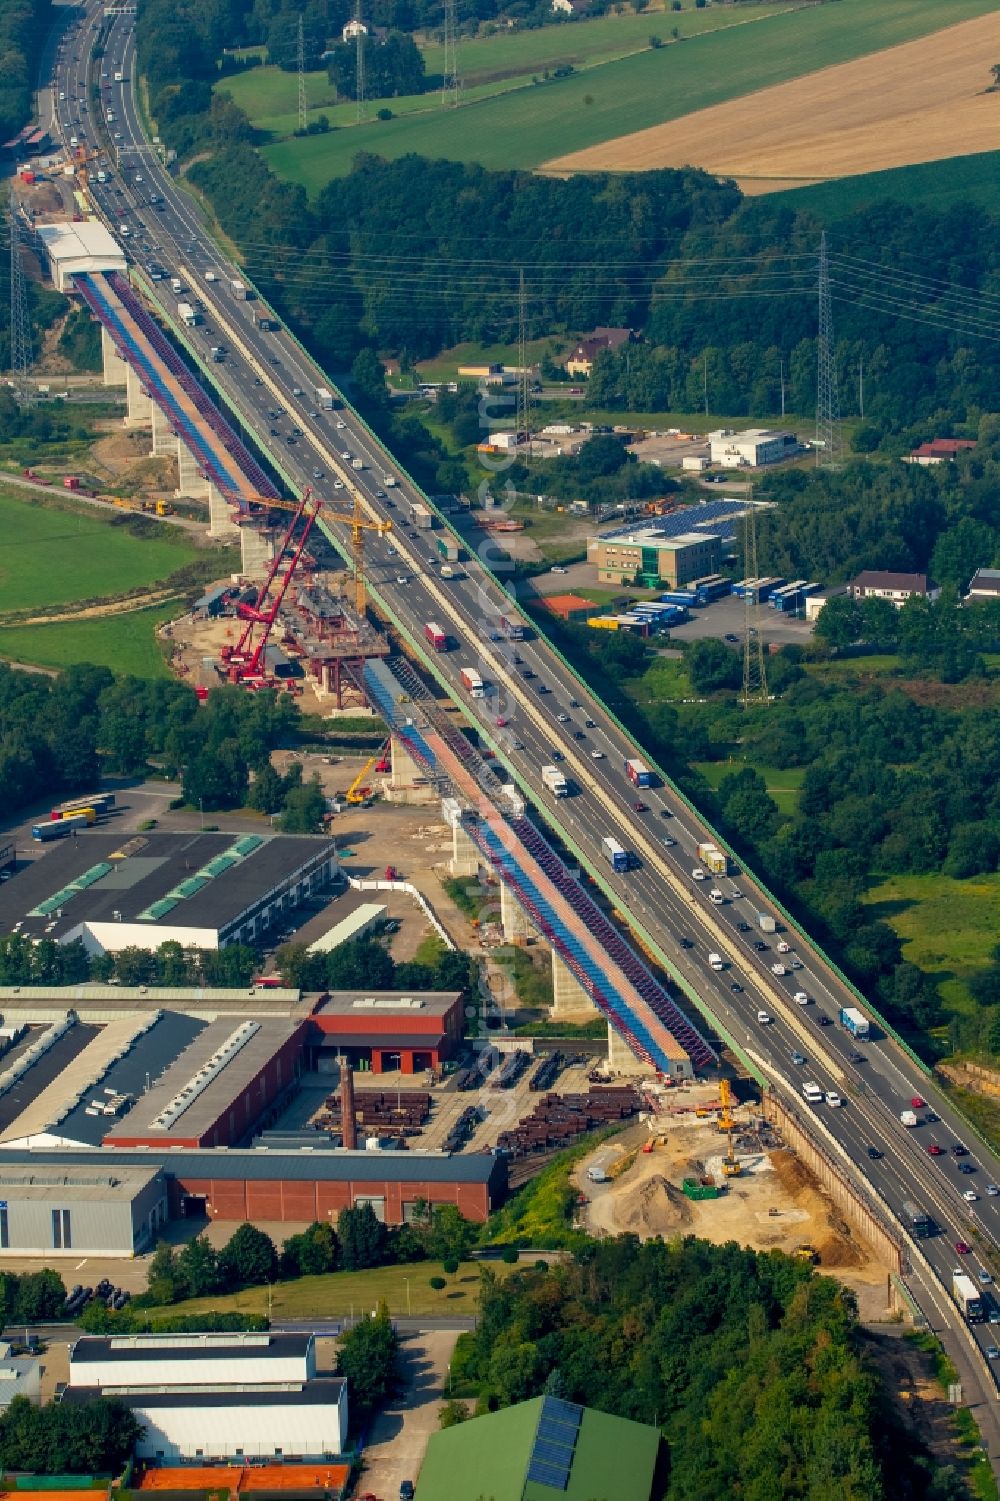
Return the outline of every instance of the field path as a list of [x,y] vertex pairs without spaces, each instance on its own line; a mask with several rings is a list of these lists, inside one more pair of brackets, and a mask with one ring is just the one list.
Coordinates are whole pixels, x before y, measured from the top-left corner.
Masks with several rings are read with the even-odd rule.
[[718,176],[735,178],[746,194],[760,194],[787,187],[1000,148],[1000,93],[985,92],[992,83],[991,66],[1000,62],[1000,16],[999,12],[960,23],[924,37],[690,114],[674,122],[652,127],[549,161],[541,170],[559,175],[585,171],[639,171],[665,167],[699,166]]

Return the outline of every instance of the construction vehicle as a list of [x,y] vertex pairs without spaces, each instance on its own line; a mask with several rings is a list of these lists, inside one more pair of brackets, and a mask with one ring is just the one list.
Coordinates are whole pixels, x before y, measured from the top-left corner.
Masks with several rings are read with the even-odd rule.
[[391,739],[387,739],[378,752],[369,758],[359,772],[345,794],[344,800],[350,807],[368,804],[373,796],[373,790],[370,785],[366,785],[368,774],[373,768],[380,771],[388,771],[391,767],[389,756],[391,748]]
[[820,1261],[820,1257],[818,1252],[815,1247],[808,1243],[801,1243],[795,1249],[793,1253],[794,1257],[800,1260],[807,1261],[811,1265],[818,1265]]
[[729,1080],[724,1077],[720,1082],[720,1112],[718,1118],[718,1130],[726,1132],[728,1140],[727,1154],[722,1163],[722,1173],[726,1178],[741,1176],[743,1166],[736,1160],[733,1150],[733,1131],[735,1125],[732,1114],[732,1108],[735,1102]]

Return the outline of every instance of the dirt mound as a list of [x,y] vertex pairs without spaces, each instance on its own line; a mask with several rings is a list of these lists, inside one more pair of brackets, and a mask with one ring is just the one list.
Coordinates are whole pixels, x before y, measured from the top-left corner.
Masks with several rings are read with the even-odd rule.
[[659,1173],[646,1179],[622,1197],[616,1206],[616,1220],[620,1229],[646,1235],[666,1235],[685,1227],[692,1222],[693,1216],[690,1203],[678,1189]]
[[783,1189],[794,1197],[806,1190],[815,1190],[817,1186],[813,1176],[797,1156],[787,1150],[779,1149],[770,1153],[772,1166]]

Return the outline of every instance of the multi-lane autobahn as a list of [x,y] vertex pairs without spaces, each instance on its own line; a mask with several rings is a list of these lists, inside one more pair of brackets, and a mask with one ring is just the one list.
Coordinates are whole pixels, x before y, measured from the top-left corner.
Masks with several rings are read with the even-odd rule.
[[[972,1329],[981,1357],[976,1359],[947,1293],[953,1267],[1000,1272],[1000,1193],[1000,1160],[975,1137],[931,1080],[890,1037],[858,1043],[836,1024],[840,1007],[858,1000],[804,936],[787,931],[798,969],[756,925],[756,914],[774,907],[747,872],[718,882],[726,901],[713,907],[705,883],[692,880],[696,845],[711,833],[669,785],[636,791],[624,775],[623,762],[637,749],[571,671],[538,637],[512,645],[491,639],[508,599],[480,561],[462,564],[452,579],[442,577],[433,536],[410,525],[410,506],[423,498],[351,410],[319,410],[314,391],[331,383],[284,329],[263,333],[254,322],[252,303],[235,300],[228,285],[241,271],[225,261],[188,194],[178,188],[144,135],[137,103],[132,15],[114,17],[101,59],[90,59],[104,7],[92,5],[64,38],[55,57],[51,93],[55,131],[105,148],[110,181],[99,185],[92,163],[91,192],[107,224],[119,234],[140,271],[155,263],[201,301],[205,324],[183,331],[233,412],[298,492],[309,484],[337,509],[356,485],[369,512],[393,523],[390,535],[369,541],[366,558],[372,592],[414,642],[422,643],[425,622],[439,622],[455,645],[434,662],[449,689],[552,825],[598,878],[644,941],[657,949],[686,989],[761,1073],[809,1116],[800,1088],[807,1078],[842,1096],[843,1106],[820,1105],[812,1112],[819,1135],[904,1227],[906,1201],[930,1214],[940,1232],[919,1244],[931,1271],[915,1256],[911,1286],[934,1327],[947,1326],[948,1344],[966,1383],[966,1395],[978,1394],[988,1409],[980,1418],[995,1463],[1000,1457],[995,1384],[986,1354],[1000,1331],[987,1324]],[[575,794],[557,802],[541,786],[540,768],[558,755]],[[481,702],[468,701],[458,681],[461,666],[475,666],[496,691]],[[636,859],[628,874],[612,873],[600,850],[605,836],[615,837]],[[916,1130],[903,1128],[899,1115],[916,1098],[924,1100]],[[707,967],[708,951],[722,952],[728,964],[721,974]],[[101,88],[100,120],[88,95],[90,81]],[[222,343],[227,351],[223,364],[210,363],[209,348]],[[168,280],[159,280],[156,294],[170,313]],[[343,545],[344,531],[329,521],[325,530]],[[781,961],[790,971],[782,977],[771,971]]]

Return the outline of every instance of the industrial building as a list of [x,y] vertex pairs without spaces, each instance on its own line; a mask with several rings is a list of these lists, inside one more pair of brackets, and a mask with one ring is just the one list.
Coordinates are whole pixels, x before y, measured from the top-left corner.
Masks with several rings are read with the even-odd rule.
[[102,825],[60,840],[13,881],[0,886],[0,931],[64,943],[80,939],[91,953],[114,952],[130,946],[153,950],[168,940],[187,948],[215,949],[234,942],[253,942],[285,923],[287,913],[307,898],[328,887],[338,874],[334,842],[321,836],[151,832],[129,836]]
[[[592,1501],[597,1498],[626,1498],[630,1501],[646,1501],[662,1495],[666,1480],[665,1458],[658,1429],[545,1395],[431,1434],[418,1482],[417,1501],[467,1501],[472,1493],[490,1496],[491,1501],[541,1501],[561,1494],[568,1501]],[[472,1491],[469,1487],[469,1476],[476,1476]]]
[[126,257],[118,241],[97,219],[82,221],[36,226],[36,231],[51,278],[57,290],[65,293],[75,291],[73,279],[76,274],[110,271],[126,272]]
[[730,429],[721,429],[708,433],[712,463],[725,467],[747,467],[758,468],[794,457],[804,450],[795,434],[787,431],[767,429],[750,429],[737,432]]
[[407,1075],[425,1069],[436,1069],[459,1049],[464,1031],[461,992],[382,993],[332,992],[315,1009],[309,1023],[309,1048],[313,1065],[320,1071],[332,1068],[335,1057],[343,1055],[352,1067],[365,1066],[376,1074],[395,1069]]
[[111,1160],[78,1167],[68,1157],[62,1164],[38,1165],[29,1157],[20,1167],[0,1158],[0,1252],[44,1258],[105,1254],[129,1256],[151,1249],[168,1217],[168,1193],[165,1175],[156,1163],[121,1165]]
[[630,586],[638,580],[644,586],[653,588],[663,585],[677,587],[718,570],[722,561],[722,540],[718,534],[688,531],[671,536],[663,527],[656,525],[588,539],[588,562],[596,565],[598,582]]
[[234,1018],[220,1019],[206,1026],[131,1108],[103,1137],[103,1145],[113,1147],[161,1146],[195,1148],[229,1147],[243,1142],[279,1099],[294,1087],[301,1069],[303,1023],[270,1017],[238,1021]]
[[146,1430],[137,1445],[136,1457],[166,1462],[247,1459],[322,1459],[343,1453],[348,1427],[347,1385],[344,1379],[316,1374],[315,1341],[311,1333],[83,1336],[70,1347],[69,1380],[62,1400],[83,1403],[101,1395],[113,1395],[128,1405]]
[[[161,1169],[167,1186],[169,1218],[205,1218],[236,1223],[270,1221],[304,1224],[335,1221],[342,1209],[370,1202],[377,1216],[388,1224],[402,1224],[412,1217],[417,1201],[455,1205],[466,1218],[481,1224],[503,1202],[507,1191],[506,1159],[493,1153],[457,1152],[382,1151],[285,1148],[186,1150],[166,1143],[159,1147],[49,1148],[0,1148],[0,1174],[45,1170],[122,1175],[123,1168]],[[131,1254],[104,1244],[104,1254]]]

